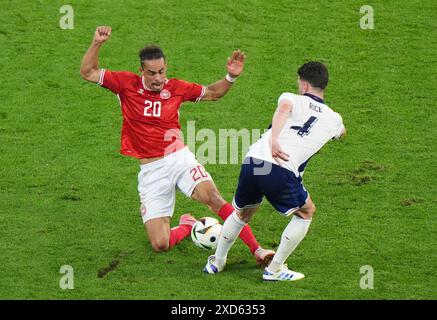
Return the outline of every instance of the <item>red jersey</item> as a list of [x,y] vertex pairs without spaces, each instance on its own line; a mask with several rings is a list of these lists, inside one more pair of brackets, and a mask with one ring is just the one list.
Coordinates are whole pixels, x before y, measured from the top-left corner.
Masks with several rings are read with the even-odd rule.
[[143,77],[130,72],[115,72],[102,69],[100,75],[99,85],[110,90],[118,96],[120,102],[123,119],[121,134],[121,154],[138,158],[149,158],[162,156],[180,150],[185,146],[180,136],[179,109],[184,101],[199,101],[206,91],[204,86],[175,79],[166,80],[163,89],[159,92],[152,91],[145,86]]

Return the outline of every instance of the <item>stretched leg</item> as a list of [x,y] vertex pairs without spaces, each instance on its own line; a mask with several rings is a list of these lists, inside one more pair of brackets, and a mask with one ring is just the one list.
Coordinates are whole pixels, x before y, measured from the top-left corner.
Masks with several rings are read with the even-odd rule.
[[312,220],[311,220],[315,212],[315,208],[314,204],[310,198],[308,197],[304,206],[299,209],[295,212],[293,217],[283,232],[281,239],[281,241],[276,253],[268,267],[267,266],[268,270],[274,273],[281,269],[281,267],[287,259],[296,248],[299,244],[304,238],[307,233]]
[[259,208],[249,208],[239,211],[235,211],[231,214],[230,218],[226,220],[223,226],[222,230],[217,247],[215,255],[216,263],[224,265],[226,261],[227,255],[230,249],[238,236],[245,227],[257,210]]
[[[225,201],[222,197],[217,188],[212,180],[208,180],[198,184],[193,191],[192,198],[208,206],[212,211],[216,213],[225,221],[234,211],[233,206]],[[274,253],[274,251],[262,249],[256,239],[250,227],[246,224],[242,229],[239,235],[243,242],[247,245],[251,252],[256,257],[259,264],[265,263],[265,260],[270,261]]]
[[227,256],[229,251],[235,242],[238,236],[255,213],[258,208],[249,208],[238,211],[234,211],[230,216],[224,223],[222,229],[217,246],[216,251],[214,255],[209,257],[208,262],[204,270],[205,272],[210,273],[216,273],[222,271],[226,263]]
[[[205,170],[203,166],[196,161],[194,155],[186,149],[184,161],[184,172],[178,176],[176,183],[178,188],[187,196],[208,206],[212,211],[216,213],[225,221],[235,209],[223,199],[209,174]],[[259,264],[264,264],[271,260],[274,254],[274,251],[261,248],[249,226],[245,226],[240,235],[240,237],[254,255]],[[190,163],[193,165],[187,169],[186,163]]]

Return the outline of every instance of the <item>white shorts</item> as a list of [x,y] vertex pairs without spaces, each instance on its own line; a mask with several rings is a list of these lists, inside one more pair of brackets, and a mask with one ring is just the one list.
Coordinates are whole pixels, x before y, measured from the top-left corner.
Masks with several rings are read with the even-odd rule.
[[197,162],[193,153],[186,146],[184,148],[156,161],[146,164],[140,166],[140,172],[138,176],[138,190],[141,202],[141,214],[143,223],[151,219],[162,217],[171,217],[174,213],[176,194],[176,188],[180,189],[187,197],[191,197],[195,187],[200,183],[212,179],[203,166]]

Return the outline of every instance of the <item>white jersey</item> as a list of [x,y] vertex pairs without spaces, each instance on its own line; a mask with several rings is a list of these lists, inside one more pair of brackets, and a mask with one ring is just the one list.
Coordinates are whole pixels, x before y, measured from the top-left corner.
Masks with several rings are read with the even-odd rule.
[[[278,100],[278,106],[281,101],[286,100],[292,103],[292,109],[278,137],[278,142],[285,153],[289,154],[289,160],[286,162],[281,160],[282,166],[291,171],[297,176],[302,176],[308,160],[330,140],[340,138],[344,128],[342,117],[327,106],[322,99],[309,94],[301,95],[297,95],[290,93],[283,93]],[[273,158],[271,152],[271,135],[272,131],[270,128],[257,142],[250,147],[247,156],[259,159],[273,163],[277,163]]]

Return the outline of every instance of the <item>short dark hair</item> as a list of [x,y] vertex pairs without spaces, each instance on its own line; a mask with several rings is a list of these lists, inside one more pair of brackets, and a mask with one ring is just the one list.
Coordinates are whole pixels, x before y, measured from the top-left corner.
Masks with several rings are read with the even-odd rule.
[[165,62],[165,56],[161,48],[158,46],[151,44],[153,45],[148,45],[141,49],[139,53],[139,55],[141,67],[143,67],[143,61],[148,60],[154,60],[163,58]]
[[297,72],[301,80],[304,80],[311,84],[314,87],[324,90],[328,84],[329,79],[329,75],[326,66],[319,62],[315,61],[311,61],[304,64],[299,68]]

